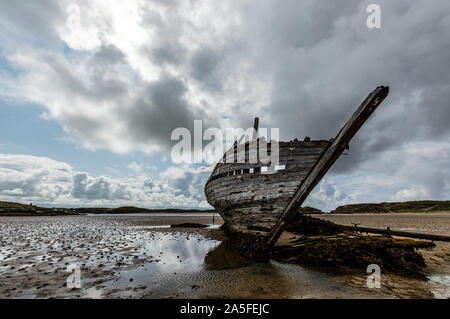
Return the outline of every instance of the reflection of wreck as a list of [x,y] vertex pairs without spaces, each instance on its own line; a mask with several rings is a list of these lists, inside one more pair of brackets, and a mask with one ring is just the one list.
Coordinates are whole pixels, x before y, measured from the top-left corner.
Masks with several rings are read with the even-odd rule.
[[[303,141],[278,142],[279,150],[279,161],[277,166],[261,160],[259,152],[256,160],[252,159],[253,153],[248,150],[259,149],[262,141],[255,133],[253,140],[246,142],[244,146],[237,141],[224,155],[223,160],[217,164],[205,185],[205,192],[208,202],[220,213],[228,229],[234,233],[256,236],[269,246],[274,244],[289,221],[295,214],[309,194],[341,154],[348,147],[348,143],[368,118],[387,96],[389,91],[389,87],[377,87],[364,101],[333,140],[312,141],[307,138]],[[241,149],[245,151],[245,160],[237,163],[238,154]],[[268,155],[275,142],[267,143]],[[258,119],[255,123],[256,133],[258,129]]]

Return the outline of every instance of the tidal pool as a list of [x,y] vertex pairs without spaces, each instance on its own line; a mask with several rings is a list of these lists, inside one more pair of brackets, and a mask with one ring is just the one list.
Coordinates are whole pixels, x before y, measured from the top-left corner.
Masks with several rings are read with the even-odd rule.
[[[427,252],[426,258],[430,265],[427,281],[382,274],[382,289],[369,289],[366,284],[367,278],[366,269],[356,270],[349,273],[338,273],[333,269],[320,269],[278,262],[271,260],[264,263],[252,263],[236,255],[228,247],[224,236],[217,228],[218,224],[212,225],[210,216],[179,216],[97,216],[39,217],[0,217],[0,298],[250,298],[450,298],[450,271],[442,265],[448,262],[448,246],[438,246],[436,252]],[[79,267],[81,278],[81,288],[73,288],[67,284],[68,277],[74,274],[67,271],[69,267]],[[211,226],[204,229],[167,228],[171,224],[177,224],[185,222],[203,223]]]

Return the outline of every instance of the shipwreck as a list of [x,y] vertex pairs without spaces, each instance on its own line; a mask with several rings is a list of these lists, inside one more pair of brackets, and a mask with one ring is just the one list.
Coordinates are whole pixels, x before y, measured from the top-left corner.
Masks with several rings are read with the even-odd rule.
[[[259,119],[255,119],[255,124],[253,138],[241,145],[240,141],[236,141],[232,147],[224,154],[222,160],[217,163],[205,185],[205,193],[207,201],[215,208],[224,220],[228,230],[252,243],[256,243],[259,248],[268,248],[274,244],[307,197],[343,152],[349,148],[349,142],[370,116],[389,94],[389,87],[381,86],[375,89],[362,103],[335,137],[329,140],[311,140],[307,138],[302,141],[277,142],[278,160],[277,167],[271,163],[261,161],[259,157],[255,160],[251,160],[250,150],[256,148],[258,151],[262,141],[257,135]],[[245,150],[244,161],[236,161],[238,150]],[[274,141],[263,141],[270,153]]]

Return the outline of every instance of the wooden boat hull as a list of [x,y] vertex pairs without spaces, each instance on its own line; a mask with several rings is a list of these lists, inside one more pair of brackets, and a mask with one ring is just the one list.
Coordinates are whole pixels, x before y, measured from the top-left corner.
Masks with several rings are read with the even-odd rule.
[[284,165],[284,169],[280,169],[270,173],[258,172],[260,167],[269,167],[269,165],[261,163],[221,163],[217,164],[205,186],[205,192],[207,200],[219,213],[230,230],[262,236],[267,236],[275,224],[288,203],[291,199],[300,185],[316,162],[320,155],[327,146],[330,141],[313,141],[309,142],[279,142],[279,167]]

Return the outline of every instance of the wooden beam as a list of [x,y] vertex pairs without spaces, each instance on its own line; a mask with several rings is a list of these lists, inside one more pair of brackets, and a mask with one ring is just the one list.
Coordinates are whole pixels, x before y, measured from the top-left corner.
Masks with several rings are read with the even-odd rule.
[[389,91],[388,87],[381,86],[372,91],[350,118],[334,139],[323,152],[315,165],[308,174],[306,178],[299,187],[295,194],[279,218],[275,226],[272,230],[268,238],[268,243],[269,247],[275,244],[281,234],[284,230],[286,226],[296,213],[298,209],[302,204],[310,193],[331,167],[341,154],[348,146],[349,142],[369,117],[388,95]]
[[410,232],[402,231],[397,231],[389,229],[382,229],[367,227],[352,226],[338,225],[344,229],[368,233],[384,234],[387,235],[403,237],[422,239],[425,239],[435,241],[441,241],[450,242],[450,236],[419,233]]

